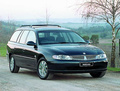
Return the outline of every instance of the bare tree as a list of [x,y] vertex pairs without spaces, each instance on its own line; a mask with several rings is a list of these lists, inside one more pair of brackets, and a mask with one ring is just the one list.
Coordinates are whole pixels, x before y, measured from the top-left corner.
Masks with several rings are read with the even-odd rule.
[[[104,20],[105,21],[111,26],[112,30],[112,43],[111,58],[111,67],[115,67],[115,59],[116,55],[115,57],[116,49],[116,41],[115,43],[116,37],[117,36],[119,29],[120,31],[120,25],[119,27],[120,23],[120,19],[119,21],[120,15],[120,0],[85,0],[87,1],[82,4],[80,4],[80,8],[79,6],[78,11],[80,11],[83,17],[89,18],[92,19]],[[83,10],[83,11],[80,10],[84,9]]]

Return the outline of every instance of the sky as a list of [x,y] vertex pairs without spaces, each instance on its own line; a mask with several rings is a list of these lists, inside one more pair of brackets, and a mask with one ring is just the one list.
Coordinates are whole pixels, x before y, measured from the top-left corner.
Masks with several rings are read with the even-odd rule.
[[58,19],[63,18],[79,18],[80,16],[78,15],[76,11],[75,4],[81,3],[84,0],[0,0],[0,19],[9,19],[13,20],[28,19],[45,19],[46,15],[46,10],[48,11],[48,15],[50,18],[51,19],[60,18]]

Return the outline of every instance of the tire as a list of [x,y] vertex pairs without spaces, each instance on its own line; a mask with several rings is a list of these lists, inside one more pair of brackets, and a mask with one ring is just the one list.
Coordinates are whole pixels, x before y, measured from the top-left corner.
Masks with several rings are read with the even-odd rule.
[[19,69],[20,68],[16,65],[15,60],[13,56],[11,56],[9,62],[9,68],[11,73],[18,73]]
[[101,78],[105,75],[106,71],[102,71],[104,72],[93,72],[89,74],[94,78]]
[[53,76],[51,75],[53,74],[49,73],[47,61],[43,56],[41,59],[40,57],[37,68],[37,73],[40,79],[45,80],[45,79],[49,79]]

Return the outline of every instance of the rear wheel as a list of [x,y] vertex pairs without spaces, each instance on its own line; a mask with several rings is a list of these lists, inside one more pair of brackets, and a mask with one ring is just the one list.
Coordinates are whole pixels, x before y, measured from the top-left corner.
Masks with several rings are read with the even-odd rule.
[[102,71],[104,72],[93,72],[89,74],[94,78],[100,78],[104,76],[106,72],[107,71]]
[[37,72],[39,77],[41,77],[39,78],[44,80],[47,79],[51,77],[51,73],[49,73],[48,69],[48,65],[46,60],[43,56],[39,61],[37,68]]
[[9,62],[9,68],[12,73],[18,73],[19,69],[20,68],[16,65],[15,60],[13,56],[11,56]]

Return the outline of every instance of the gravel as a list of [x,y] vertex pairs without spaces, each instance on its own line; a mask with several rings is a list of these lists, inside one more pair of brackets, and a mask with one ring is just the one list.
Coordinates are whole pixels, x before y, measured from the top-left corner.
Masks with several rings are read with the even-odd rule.
[[102,78],[93,78],[88,74],[55,74],[53,78],[49,80],[42,80],[38,77],[36,72],[34,71],[29,70],[21,68],[19,72],[20,73],[12,73],[9,71],[8,62],[5,57],[0,57],[0,91],[120,91],[120,72],[107,72],[106,75]]

